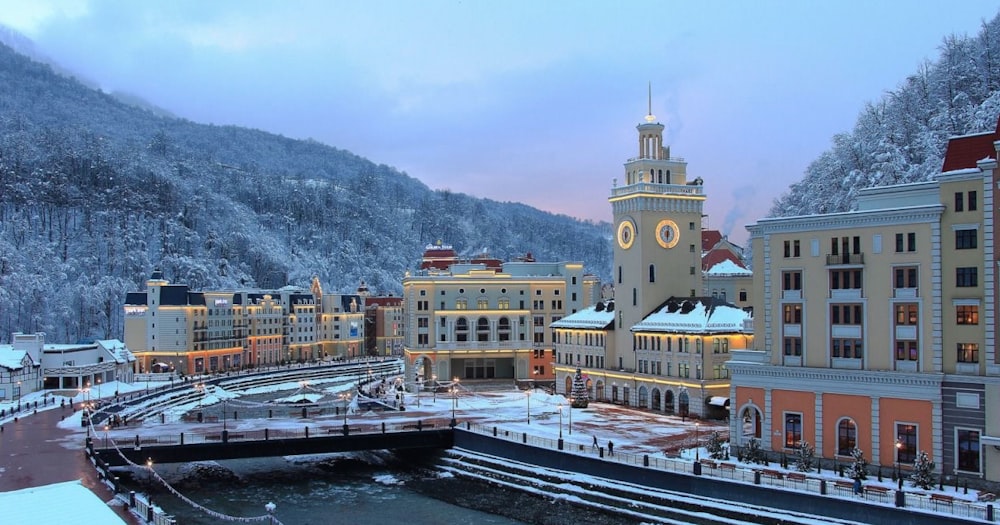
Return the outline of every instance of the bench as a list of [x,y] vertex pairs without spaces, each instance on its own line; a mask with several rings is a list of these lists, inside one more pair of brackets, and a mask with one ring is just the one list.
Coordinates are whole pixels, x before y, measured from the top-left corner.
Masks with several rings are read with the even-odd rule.
[[977,497],[977,501],[984,502],[990,502],[995,501],[996,495],[992,493],[988,492],[980,492]]
[[864,491],[865,495],[871,495],[877,498],[882,502],[887,502],[888,500],[890,489],[882,486],[865,486]]
[[854,491],[854,483],[851,481],[846,481],[838,480],[834,482],[834,489],[838,494],[842,494],[853,495]]
[[713,469],[717,468],[717,464],[715,461],[708,459],[700,459],[699,462],[704,466]]
[[789,481],[800,482],[806,482],[807,477],[804,473],[796,472],[790,472],[787,474],[787,478]]
[[718,465],[721,474],[728,473],[731,478],[735,478],[735,473],[736,465],[731,463],[727,463],[723,462]]
[[954,497],[947,495],[935,493],[930,495],[930,499],[934,504],[935,511],[937,509],[939,504],[947,505],[949,508],[953,505]]
[[780,471],[768,469],[761,469],[761,475],[766,476],[779,480],[784,479],[784,474]]

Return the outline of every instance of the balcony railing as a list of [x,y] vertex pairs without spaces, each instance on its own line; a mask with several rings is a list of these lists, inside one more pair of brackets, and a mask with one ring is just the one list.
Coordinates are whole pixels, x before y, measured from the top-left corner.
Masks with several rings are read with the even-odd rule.
[[643,182],[639,183],[616,187],[612,188],[612,197],[616,197],[638,193],[647,193],[667,195],[704,195],[703,186],[689,185],[665,184]]
[[864,264],[864,253],[857,253],[855,254],[828,254],[826,257],[828,266],[845,265],[860,265]]

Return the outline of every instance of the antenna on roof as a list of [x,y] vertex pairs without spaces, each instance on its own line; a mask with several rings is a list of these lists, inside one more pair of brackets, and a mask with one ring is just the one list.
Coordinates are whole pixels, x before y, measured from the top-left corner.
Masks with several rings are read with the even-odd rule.
[[648,107],[647,114],[645,118],[646,122],[651,123],[657,118],[652,114],[651,109],[651,80],[648,84]]

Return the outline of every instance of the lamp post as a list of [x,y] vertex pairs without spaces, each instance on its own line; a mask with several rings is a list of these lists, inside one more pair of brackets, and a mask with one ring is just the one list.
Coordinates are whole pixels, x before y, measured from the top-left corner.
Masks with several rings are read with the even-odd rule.
[[559,417],[559,435],[560,449],[562,448],[561,446],[563,438],[562,429],[562,423],[563,419],[562,417],[563,405],[560,403],[557,408],[558,409]]
[[101,393],[101,385],[102,381],[101,378],[97,378],[96,380],[98,387],[98,398],[99,400],[102,398]]
[[568,407],[568,431],[569,435],[572,435],[572,401]]
[[432,375],[432,383],[433,397],[433,401],[436,403],[437,380],[437,375]]
[[104,429],[104,433],[105,431],[104,438],[104,448],[107,449],[108,447],[108,440],[109,426],[105,424]]
[[532,393],[530,389],[525,392],[526,396],[527,404],[527,424],[531,425],[530,424],[530,398]]
[[457,399],[457,387],[453,385],[451,388],[452,400],[453,401],[452,406],[452,417],[449,425],[453,428],[457,425],[456,417]]
[[896,451],[894,461],[895,465],[896,477],[899,489],[902,490],[902,477],[900,468],[899,464],[900,454],[903,444],[898,438],[895,442],[895,447]]
[[151,478],[152,474],[153,462],[151,458],[147,458],[146,464],[147,468],[147,482],[148,488],[147,495],[151,490],[151,485],[152,487]]
[[22,382],[20,381],[21,380],[17,381],[17,398],[18,402],[20,401],[21,397],[21,386]]
[[274,518],[273,514],[276,509],[276,505],[272,502],[268,502],[264,507],[268,514],[270,523],[273,525],[274,523]]
[[340,392],[340,398],[344,403],[344,435],[346,436],[350,430],[347,425],[347,406],[351,399],[351,392]]
[[695,460],[698,461],[700,460],[700,448],[699,423],[695,422],[695,429],[696,433],[695,446],[696,456]]

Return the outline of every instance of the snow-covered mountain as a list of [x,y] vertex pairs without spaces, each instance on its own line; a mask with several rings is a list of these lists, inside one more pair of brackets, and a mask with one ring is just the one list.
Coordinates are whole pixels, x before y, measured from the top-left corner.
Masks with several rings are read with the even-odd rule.
[[610,226],[555,215],[516,203],[503,203],[432,189],[396,169],[317,142],[297,140],[246,128],[197,124],[123,102],[0,44],[0,302],[0,341],[14,331],[46,331],[52,341],[72,341],[88,337],[122,337],[122,303],[127,291],[140,289],[154,266],[160,267],[168,279],[197,288],[278,287],[287,283],[307,286],[312,275],[318,275],[327,290],[353,290],[363,278],[374,291],[399,292],[404,271],[416,267],[425,245],[442,240],[469,254],[485,247],[502,260],[531,252],[537,260],[572,260],[585,262],[587,270],[604,278],[611,274]]
[[941,171],[948,137],[995,130],[1000,113],[1000,14],[991,21],[984,23],[978,35],[970,38],[951,36],[943,40],[939,59],[922,65],[895,90],[863,108],[852,131],[833,136],[832,147],[811,163],[801,181],[792,185],[788,193],[776,200],[769,216],[787,216],[846,211],[854,208],[857,190],[867,187],[927,180]]

